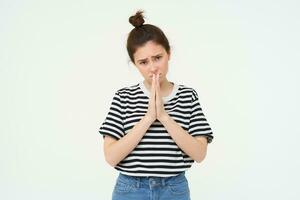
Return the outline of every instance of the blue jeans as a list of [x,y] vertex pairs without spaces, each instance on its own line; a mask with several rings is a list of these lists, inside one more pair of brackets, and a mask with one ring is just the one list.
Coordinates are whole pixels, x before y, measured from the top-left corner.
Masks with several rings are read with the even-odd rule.
[[190,192],[187,180],[185,176],[185,172],[178,174],[180,175],[169,177],[146,177],[130,176],[119,173],[112,195],[112,200],[190,200]]

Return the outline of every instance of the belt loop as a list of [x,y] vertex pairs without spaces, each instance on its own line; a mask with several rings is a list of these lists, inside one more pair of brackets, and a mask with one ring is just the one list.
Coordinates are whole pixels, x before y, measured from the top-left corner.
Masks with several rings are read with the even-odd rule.
[[165,179],[167,179],[163,177],[162,180],[162,186],[165,186]]
[[140,177],[137,177],[137,182],[136,183],[138,189],[140,186]]

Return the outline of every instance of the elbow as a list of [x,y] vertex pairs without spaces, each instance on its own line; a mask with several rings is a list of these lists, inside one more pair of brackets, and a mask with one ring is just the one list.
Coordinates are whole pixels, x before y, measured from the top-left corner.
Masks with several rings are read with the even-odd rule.
[[198,163],[200,163],[204,160],[206,156],[206,152],[202,153],[201,153],[196,156],[194,160]]
[[113,155],[110,151],[110,147],[109,149],[107,145],[105,148],[104,146],[104,156],[105,160],[110,166],[114,167],[118,164],[115,160],[112,155]]
[[196,163],[200,163],[205,159],[203,158],[197,158],[193,160],[197,161],[196,162]]
[[105,155],[105,160],[110,166],[114,167],[119,163],[114,162],[110,157],[106,156]]
[[115,167],[118,163],[111,157],[113,156],[111,156],[107,153],[104,154],[105,160],[110,166]]
[[197,163],[201,163],[205,158],[207,153],[207,142],[206,145],[201,145],[200,148],[197,148],[197,152],[195,156],[194,155],[194,159]]

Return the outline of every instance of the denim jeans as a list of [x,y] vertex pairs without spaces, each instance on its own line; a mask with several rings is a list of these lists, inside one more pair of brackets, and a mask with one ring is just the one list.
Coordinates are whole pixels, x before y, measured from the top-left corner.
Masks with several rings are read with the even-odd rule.
[[119,173],[115,186],[112,193],[112,200],[190,200],[190,192],[188,182],[185,176],[185,172],[178,174],[180,175],[169,177],[146,177],[130,176]]

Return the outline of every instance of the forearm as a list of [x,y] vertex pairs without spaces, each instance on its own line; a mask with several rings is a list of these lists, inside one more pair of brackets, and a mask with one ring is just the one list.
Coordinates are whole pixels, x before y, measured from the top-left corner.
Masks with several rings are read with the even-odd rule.
[[114,166],[116,165],[128,155],[138,144],[152,123],[152,121],[146,116],[144,116],[139,122],[135,124],[135,125],[127,134],[117,141],[111,144],[110,145],[107,149],[105,153],[106,160],[108,161],[110,165]]
[[206,152],[206,145],[202,143],[192,136],[185,130],[175,121],[167,114],[165,115],[160,120],[160,121],[164,126],[169,134],[180,149],[181,149],[194,160],[199,163],[200,162],[205,158]]

